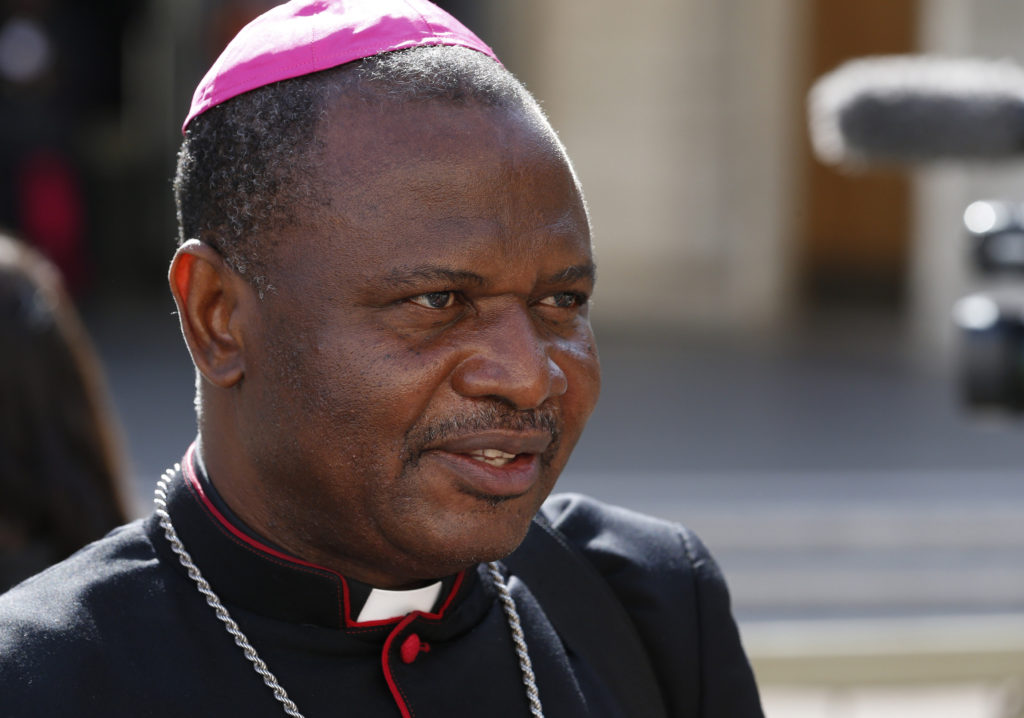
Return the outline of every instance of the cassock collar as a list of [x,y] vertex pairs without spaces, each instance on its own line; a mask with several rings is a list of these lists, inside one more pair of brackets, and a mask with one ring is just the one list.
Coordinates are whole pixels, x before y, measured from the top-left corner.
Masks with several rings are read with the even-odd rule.
[[[403,616],[358,620],[373,587],[293,556],[252,531],[231,511],[210,482],[194,443],[186,453],[181,471],[171,479],[167,505],[176,529],[204,575],[225,602],[239,605],[260,614],[293,622],[364,631],[369,628],[393,626]],[[440,589],[430,608],[419,612],[427,619],[441,619],[479,580],[476,571],[465,571],[442,580]],[[162,537],[155,542],[158,546],[167,543]],[[153,521],[152,532],[162,531]],[[375,598],[368,609],[374,610]]]

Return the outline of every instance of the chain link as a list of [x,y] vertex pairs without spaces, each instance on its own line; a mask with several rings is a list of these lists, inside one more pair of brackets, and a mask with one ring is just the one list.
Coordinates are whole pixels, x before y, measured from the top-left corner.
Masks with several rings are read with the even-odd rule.
[[512,596],[496,562],[489,562],[488,567],[491,576],[499,592],[500,599],[504,610],[511,633],[530,707],[531,715],[537,718],[544,718],[538,690],[533,669],[520,619]]

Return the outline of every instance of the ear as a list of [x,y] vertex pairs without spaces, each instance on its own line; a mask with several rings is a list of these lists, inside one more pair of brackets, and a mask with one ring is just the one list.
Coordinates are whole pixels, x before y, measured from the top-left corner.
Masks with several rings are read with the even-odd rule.
[[209,245],[193,238],[179,247],[172,261],[169,273],[170,288],[176,304],[182,331],[194,364],[204,377],[216,386],[227,388],[236,385],[245,374],[241,313],[244,292],[252,290],[249,284],[226,264],[220,254]]

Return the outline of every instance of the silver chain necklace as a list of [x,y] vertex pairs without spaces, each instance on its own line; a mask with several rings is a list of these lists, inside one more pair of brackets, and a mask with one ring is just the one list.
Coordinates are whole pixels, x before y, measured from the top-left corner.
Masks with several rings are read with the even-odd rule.
[[[175,464],[173,468],[166,470],[158,481],[154,496],[155,512],[164,531],[167,541],[199,591],[238,646],[288,715],[294,718],[305,718],[236,623],[202,574],[177,534],[167,510],[168,483],[180,469],[180,464]],[[512,637],[530,708],[530,714],[535,718],[544,718],[532,665],[520,619],[513,599],[496,563],[491,561],[487,565],[491,577],[497,589]]]

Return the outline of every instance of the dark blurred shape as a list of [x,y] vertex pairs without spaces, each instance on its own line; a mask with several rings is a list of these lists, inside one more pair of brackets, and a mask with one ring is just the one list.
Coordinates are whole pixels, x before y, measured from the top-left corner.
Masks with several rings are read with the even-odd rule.
[[1024,294],[1016,292],[1016,296],[999,297],[988,294],[974,294],[959,300],[954,309],[954,320],[961,331],[962,341],[960,352],[960,395],[968,408],[1024,412]]
[[280,2],[273,0],[218,0],[208,6],[208,15],[204,23],[206,54],[210,63],[217,58],[232,38],[248,23]]
[[808,94],[808,111],[812,142],[819,160],[829,164],[844,164],[855,167],[873,163],[902,164],[952,159],[969,160],[1002,159],[1024,153],[1024,68],[1007,60],[995,61],[976,58],[949,58],[921,55],[864,57],[848,62],[818,79]]
[[968,232],[971,244],[971,255],[975,270],[982,274],[992,276],[997,275],[1024,276],[1024,206],[1010,202],[991,200],[980,200],[972,203],[966,208],[963,217],[964,225]]
[[0,374],[0,591],[70,554],[127,520],[124,466],[117,427],[108,405],[106,389],[94,351],[55,267],[38,252],[6,236],[0,235]]
[[494,32],[490,22],[490,16],[494,4],[493,0],[433,0],[437,5],[451,14],[471,30],[479,35],[484,42],[490,44],[492,40],[485,36]]
[[965,404],[971,409],[992,409],[1016,412],[1024,411],[1024,288],[1018,281],[1024,273],[1024,206],[1015,203],[985,200],[973,202],[964,212],[964,223],[971,242],[970,253],[975,271],[983,277],[1010,277],[1017,280],[1003,286],[964,297],[954,305],[953,319],[961,334],[959,378],[961,396]]
[[42,251],[59,266],[67,286],[77,295],[92,284],[96,267],[94,219],[89,210],[94,176],[86,157],[91,133],[101,121],[117,116],[121,101],[121,62],[122,32],[139,3],[119,0],[0,0],[0,222]]

